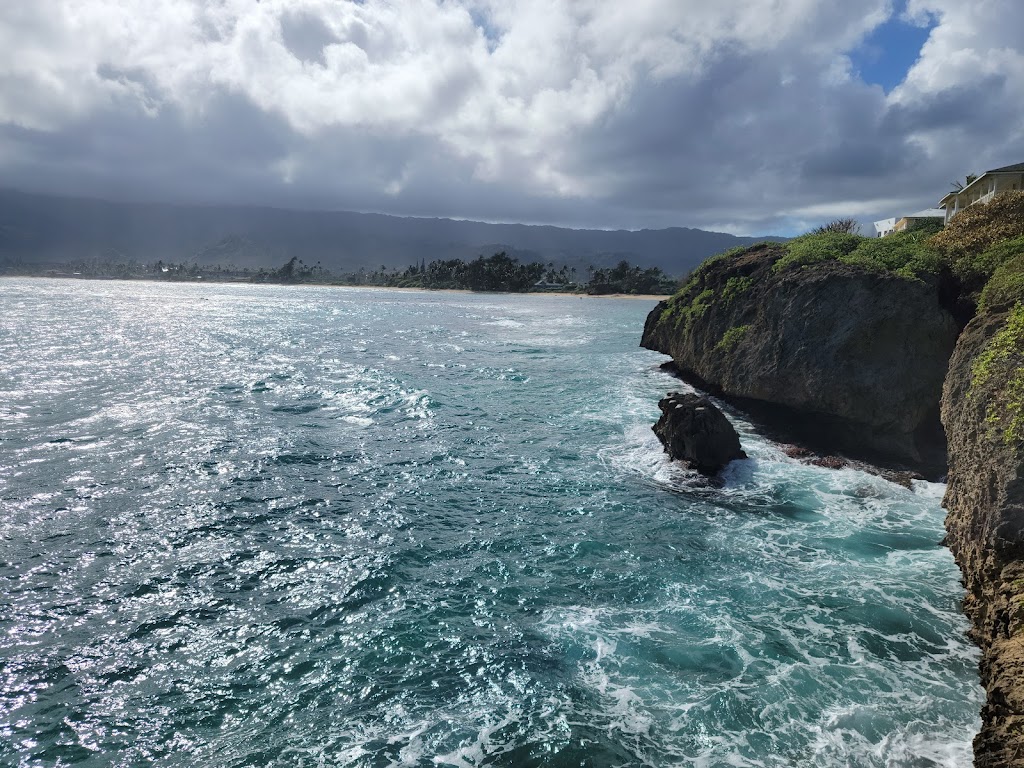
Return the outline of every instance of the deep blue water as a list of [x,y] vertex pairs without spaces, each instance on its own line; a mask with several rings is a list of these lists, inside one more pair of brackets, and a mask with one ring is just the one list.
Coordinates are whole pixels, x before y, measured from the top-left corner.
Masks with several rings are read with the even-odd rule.
[[958,573],[942,540],[941,486],[918,484],[912,492],[853,470],[834,471],[797,464],[738,421],[750,459],[731,466],[723,489],[706,488],[666,461],[652,432],[659,396],[682,385],[657,369],[664,357],[636,347],[650,301],[337,289],[7,279],[0,281],[0,765],[175,766],[960,766],[968,764],[980,701],[975,652],[966,640]]

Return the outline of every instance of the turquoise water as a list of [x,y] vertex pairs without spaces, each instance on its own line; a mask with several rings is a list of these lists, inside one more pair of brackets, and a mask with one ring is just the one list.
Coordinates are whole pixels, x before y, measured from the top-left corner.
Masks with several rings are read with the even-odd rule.
[[0,764],[116,766],[960,766],[968,764],[981,696],[960,602],[958,574],[942,538],[941,485],[918,484],[912,492],[853,470],[834,471],[797,464],[738,421],[749,460],[732,465],[720,490],[667,463],[652,432],[659,396],[682,385],[659,370],[663,357],[636,347],[650,301],[285,287],[8,280],[0,288]]

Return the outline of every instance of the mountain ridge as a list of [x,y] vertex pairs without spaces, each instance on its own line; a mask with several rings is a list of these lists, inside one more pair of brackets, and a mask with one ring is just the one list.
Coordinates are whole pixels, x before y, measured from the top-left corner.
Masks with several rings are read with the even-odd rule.
[[540,224],[490,223],[439,217],[425,218],[345,211],[303,210],[257,206],[110,201],[97,198],[59,196],[0,189],[0,264],[47,264],[94,258],[118,259],[145,262],[165,261],[234,264],[241,267],[272,267],[295,256],[332,270],[406,266],[423,260],[469,258],[502,250],[521,259],[601,268],[625,260],[646,267],[658,267],[671,274],[684,274],[712,254],[775,237],[744,237],[686,227],[632,230],[579,229]]

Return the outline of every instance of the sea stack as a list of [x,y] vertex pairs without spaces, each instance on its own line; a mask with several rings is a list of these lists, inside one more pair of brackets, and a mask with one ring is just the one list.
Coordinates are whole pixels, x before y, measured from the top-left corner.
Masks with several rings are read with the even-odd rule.
[[672,459],[685,461],[702,474],[712,476],[718,473],[732,460],[747,458],[742,450],[737,432],[722,412],[708,398],[692,393],[672,393],[658,403],[663,415],[653,428]]

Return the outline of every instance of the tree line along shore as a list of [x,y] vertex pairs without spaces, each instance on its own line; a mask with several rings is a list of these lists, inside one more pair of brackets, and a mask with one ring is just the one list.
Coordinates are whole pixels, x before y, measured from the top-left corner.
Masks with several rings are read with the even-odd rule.
[[425,261],[401,269],[382,266],[377,269],[334,273],[317,264],[308,264],[294,256],[278,268],[242,268],[232,265],[201,265],[195,262],[165,262],[145,263],[97,258],[84,259],[57,265],[8,265],[1,273],[7,275],[107,279],[139,279],[178,282],[198,281],[391,287],[396,288],[447,289],[493,292],[562,292],[592,295],[624,294],[631,295],[665,295],[675,293],[682,283],[681,279],[669,276],[657,267],[643,268],[621,259],[614,267],[577,269],[566,265],[537,262],[521,262],[503,251],[487,257],[482,256],[470,261],[456,259]]

